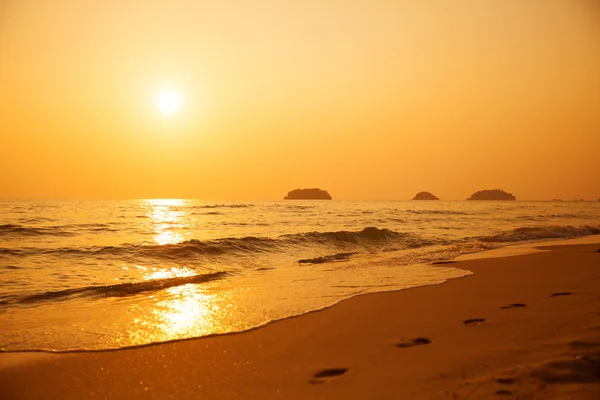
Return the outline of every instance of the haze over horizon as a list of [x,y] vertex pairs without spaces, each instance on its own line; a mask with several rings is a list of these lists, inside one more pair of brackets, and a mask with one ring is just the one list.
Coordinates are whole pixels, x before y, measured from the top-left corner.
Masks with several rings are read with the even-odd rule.
[[508,0],[499,2],[424,0],[420,1],[346,0],[288,2],[272,0],[204,2],[184,1],[116,2],[5,0],[0,5],[0,198],[177,198],[278,200],[295,188],[318,187],[328,190],[335,200],[403,200],[427,190],[443,200],[465,199],[478,190],[500,188],[522,200],[576,199],[597,200],[600,196],[600,72],[600,16],[587,0]]

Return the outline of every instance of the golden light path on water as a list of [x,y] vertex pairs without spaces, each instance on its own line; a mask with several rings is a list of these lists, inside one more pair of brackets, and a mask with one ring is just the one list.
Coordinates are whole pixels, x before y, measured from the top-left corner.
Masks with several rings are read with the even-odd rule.
[[136,342],[141,343],[165,341],[180,338],[206,335],[220,330],[212,316],[219,308],[216,295],[207,293],[200,285],[191,284],[174,287],[165,290],[159,297],[149,296],[149,307],[142,305],[140,315],[132,321],[135,329],[132,336],[138,336]]
[[[212,265],[211,261],[178,265],[166,261],[164,266],[135,266],[146,282],[158,282],[159,290],[152,289],[136,298],[135,303],[122,303],[127,309],[122,318],[115,326],[121,333],[109,343],[109,347],[143,344],[232,332],[237,332],[261,325],[275,319],[321,308],[348,296],[348,287],[355,287],[355,294],[399,289],[393,282],[382,286],[380,275],[390,280],[389,255],[370,256],[368,262],[363,262],[362,267],[354,269],[353,262],[344,263],[342,276],[334,265],[324,269],[298,268],[280,265],[267,273],[258,271],[248,274],[229,274],[223,279],[202,279],[206,275],[231,270],[229,265]],[[173,246],[191,239],[188,228],[193,222],[193,216],[186,209],[186,200],[147,200],[146,205],[149,222],[145,225],[154,242],[147,245]],[[404,283],[399,287],[419,286],[411,280],[411,276],[429,276],[430,283],[441,283],[445,277],[441,268],[429,269],[422,266],[403,266]],[[455,275],[462,276],[466,273],[453,273],[451,268],[445,268],[449,276]],[[198,277],[194,283],[176,280]],[[160,289],[161,282],[165,282],[164,289]],[[361,258],[357,256],[356,261],[360,263]]]
[[149,229],[154,230],[154,241],[160,245],[182,243],[185,239],[181,233],[174,231],[174,228],[185,228],[188,222],[186,219],[191,217],[177,207],[184,206],[184,201],[179,199],[155,199],[146,201],[149,208],[148,217],[150,218]]
[[[148,294],[146,298],[133,307],[131,311],[137,315],[132,321],[130,336],[136,337],[136,342],[143,343],[164,341],[187,337],[203,336],[216,332],[225,332],[233,330],[234,326],[224,326],[224,322],[228,321],[227,312],[235,303],[235,299],[228,298],[233,294],[229,291],[210,292],[210,282],[198,284],[188,284],[173,286],[156,293]],[[183,233],[175,231],[185,229],[192,217],[180,209],[186,201],[177,199],[147,200],[149,222],[148,227],[153,233],[153,240],[160,245],[171,245],[180,243],[186,240]],[[199,272],[191,268],[178,266],[149,271],[142,277],[147,281],[197,276]]]

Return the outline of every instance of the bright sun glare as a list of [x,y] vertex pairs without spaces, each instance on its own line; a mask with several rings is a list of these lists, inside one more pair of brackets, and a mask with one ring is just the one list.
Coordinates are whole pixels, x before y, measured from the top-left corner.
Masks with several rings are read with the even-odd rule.
[[158,95],[157,100],[157,105],[160,110],[164,113],[168,114],[172,114],[176,112],[180,109],[181,105],[181,100],[179,96],[176,92],[170,91],[164,91]]

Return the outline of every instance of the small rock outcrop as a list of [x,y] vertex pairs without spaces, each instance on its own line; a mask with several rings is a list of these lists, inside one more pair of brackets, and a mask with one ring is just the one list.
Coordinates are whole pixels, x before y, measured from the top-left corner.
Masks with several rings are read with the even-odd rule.
[[439,198],[429,192],[427,192],[423,191],[416,194],[413,200],[439,200]]
[[331,200],[332,198],[330,194],[325,190],[320,189],[316,188],[311,188],[307,189],[296,189],[289,192],[287,196],[284,197],[284,200]]
[[478,191],[471,195],[472,196],[466,200],[508,200],[512,201],[517,200],[515,196],[502,190],[496,189],[492,190],[486,190]]

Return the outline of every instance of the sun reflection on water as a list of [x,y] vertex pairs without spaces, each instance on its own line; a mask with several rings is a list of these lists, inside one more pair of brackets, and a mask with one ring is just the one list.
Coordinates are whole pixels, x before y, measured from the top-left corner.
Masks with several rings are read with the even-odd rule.
[[153,240],[160,245],[173,244],[181,243],[186,240],[183,234],[179,231],[188,227],[190,215],[181,209],[185,204],[185,200],[175,199],[154,199],[145,201],[148,210],[147,215],[150,220],[148,227],[154,235]]
[[187,336],[197,336],[206,334],[213,331],[213,322],[211,318],[211,312],[215,311],[214,305],[215,295],[207,293],[197,285],[193,284],[185,285],[166,289],[171,297],[157,303],[153,312],[156,322],[156,328],[165,336],[171,338]]
[[[202,336],[214,333],[222,333],[235,330],[236,326],[230,323],[231,317],[229,313],[236,302],[228,291],[215,290],[215,285],[210,283],[203,284],[185,284],[168,288],[160,292],[148,296],[130,311],[135,314],[129,335],[134,338],[135,342],[143,343],[167,341],[182,338]],[[175,268],[154,271],[144,276],[145,280],[171,279],[196,275],[194,271],[188,268]]]
[[[190,337],[202,336],[214,333],[223,333],[241,329],[234,321],[231,314],[237,303],[236,299],[231,288],[225,289],[222,282],[186,283],[174,286],[155,292],[151,292],[129,310],[130,324],[127,335],[129,339],[139,343],[158,342]],[[144,202],[148,217],[147,228],[155,243],[160,245],[177,244],[189,239],[187,229],[193,222],[191,215],[185,208],[186,200],[167,199],[163,200],[148,200]],[[190,266],[172,266],[156,268],[139,269],[145,281],[174,279],[194,276],[207,271],[199,271]],[[170,286],[169,281],[164,287]]]
[[183,267],[173,267],[169,269],[163,269],[157,270],[143,277],[146,280],[165,279],[181,277],[187,277],[196,275],[195,271],[189,268]]

